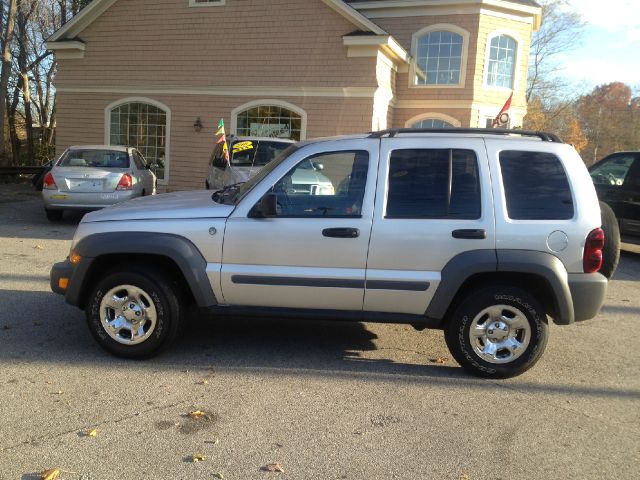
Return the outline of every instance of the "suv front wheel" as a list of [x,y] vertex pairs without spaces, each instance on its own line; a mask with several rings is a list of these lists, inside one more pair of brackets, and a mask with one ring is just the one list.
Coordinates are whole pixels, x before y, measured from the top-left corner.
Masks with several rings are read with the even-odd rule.
[[458,305],[445,330],[445,340],[453,357],[467,370],[476,375],[492,378],[507,378],[520,375],[533,366],[541,356],[546,346],[548,335],[548,328],[545,309],[532,295],[521,289],[512,287],[496,285],[482,289],[469,295]]
[[176,290],[163,272],[149,267],[131,267],[126,270],[117,271],[106,275],[104,279],[98,282],[92,292],[86,308],[86,314],[90,331],[99,344],[109,352],[118,356],[133,358],[145,358],[153,356],[173,342],[179,333],[181,311],[179,298]]

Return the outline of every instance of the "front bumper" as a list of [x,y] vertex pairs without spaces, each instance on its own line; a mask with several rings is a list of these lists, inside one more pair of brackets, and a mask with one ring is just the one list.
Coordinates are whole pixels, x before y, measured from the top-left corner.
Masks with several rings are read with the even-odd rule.
[[575,315],[575,321],[580,321],[592,319],[598,314],[604,302],[608,284],[608,279],[599,273],[594,273],[590,274],[568,274],[568,283],[572,298]]
[[[66,295],[74,271],[74,267],[67,258],[65,261],[54,264],[50,273],[50,282],[51,290],[55,293]],[[61,286],[61,280],[66,279],[66,286]]]

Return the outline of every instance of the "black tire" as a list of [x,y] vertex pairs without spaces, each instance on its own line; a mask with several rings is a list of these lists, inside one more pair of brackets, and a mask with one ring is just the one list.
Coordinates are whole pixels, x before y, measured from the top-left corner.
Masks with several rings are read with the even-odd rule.
[[[179,335],[181,329],[182,303],[179,291],[162,271],[149,267],[129,267],[124,270],[109,273],[95,285],[91,292],[86,308],[86,316],[91,333],[100,346],[109,352],[117,356],[138,359],[149,358],[156,355],[171,345]],[[115,288],[127,285],[141,289],[146,295],[147,301],[155,306],[156,320],[155,327],[143,342],[133,345],[121,344],[111,336],[103,326],[100,316],[100,309],[101,303],[106,293]]]
[[620,231],[617,219],[612,209],[605,202],[600,202],[602,231],[604,231],[605,237],[602,266],[599,271],[603,275],[608,279],[612,277],[616,270],[620,259]]
[[[456,308],[445,329],[445,340],[452,355],[464,369],[475,375],[488,378],[508,378],[522,374],[534,365],[544,352],[548,338],[548,328],[545,309],[537,299],[522,289],[503,285],[494,285],[469,294]],[[507,306],[500,314],[509,315],[516,310],[522,313],[528,325],[529,341],[517,357],[510,361],[508,359],[511,353],[507,348],[499,349],[496,355],[501,354],[505,363],[497,363],[484,359],[474,349],[471,338],[470,329],[475,320],[485,309],[498,305]],[[525,329],[512,329],[517,340],[524,344]],[[484,341],[480,338],[476,338],[476,348]],[[484,323],[487,332],[494,333],[489,328],[491,324]],[[491,318],[483,315],[477,323],[481,324],[483,318]],[[507,327],[510,335],[512,330]]]
[[62,219],[63,215],[63,210],[59,210],[49,209],[45,208],[45,212],[46,216],[49,221],[59,221]]

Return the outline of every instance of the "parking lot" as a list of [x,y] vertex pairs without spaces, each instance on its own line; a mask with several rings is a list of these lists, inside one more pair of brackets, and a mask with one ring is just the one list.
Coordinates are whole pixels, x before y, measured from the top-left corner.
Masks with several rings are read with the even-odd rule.
[[[68,216],[59,224],[46,221],[39,196],[27,186],[0,185],[0,412],[0,479],[36,479],[41,471],[54,467],[62,470],[61,479],[387,479],[569,479],[636,478],[640,461],[640,350],[637,345],[640,316],[640,248],[626,245],[603,310],[596,319],[565,327],[552,326],[546,353],[534,368],[518,378],[502,381],[481,380],[465,374],[450,357],[440,331],[415,331],[411,326],[265,320],[191,319],[184,337],[171,351],[149,361],[124,361],[106,354],[94,343],[85,325],[83,313],[49,290],[50,265],[65,258],[80,215]],[[267,472],[263,467],[277,462],[285,472]],[[203,415],[187,416],[198,409]]]

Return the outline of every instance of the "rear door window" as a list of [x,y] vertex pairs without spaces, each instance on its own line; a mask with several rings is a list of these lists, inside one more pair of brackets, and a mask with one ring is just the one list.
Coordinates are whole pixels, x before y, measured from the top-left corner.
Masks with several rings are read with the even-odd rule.
[[517,220],[567,220],[574,217],[574,208],[570,186],[565,171],[559,158],[552,154],[544,152],[522,151],[502,151],[499,155],[500,166],[503,180],[508,214],[509,218]]
[[390,156],[387,205],[385,218],[418,218],[437,219],[442,218],[465,219],[478,219],[481,215],[481,198],[477,158],[474,151],[461,149],[399,149],[392,152]]

